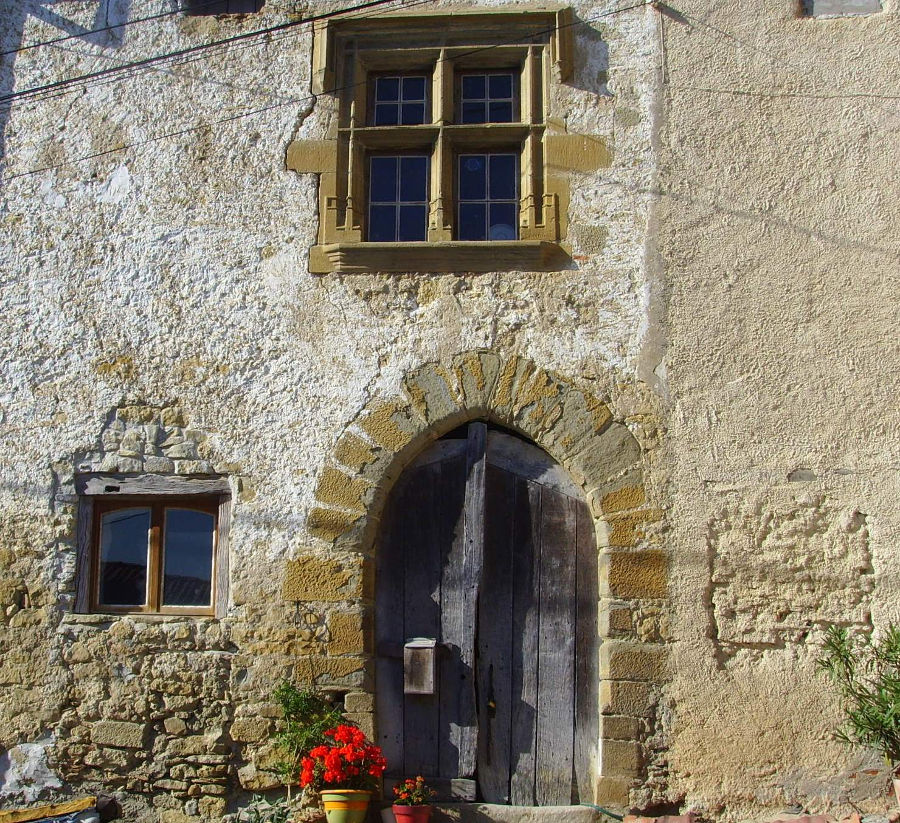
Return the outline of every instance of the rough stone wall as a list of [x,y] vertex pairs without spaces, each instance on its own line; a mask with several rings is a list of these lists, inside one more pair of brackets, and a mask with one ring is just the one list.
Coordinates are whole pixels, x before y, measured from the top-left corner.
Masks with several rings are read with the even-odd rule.
[[[320,549],[321,581],[299,604],[283,599],[281,588],[290,559],[307,556],[315,489],[339,436],[371,401],[400,392],[403,377],[425,362],[449,363],[457,353],[485,346],[505,357],[523,355],[602,399],[651,456],[658,453],[661,404],[634,374],[646,337],[651,288],[643,265],[654,165],[651,142],[657,41],[654,14],[648,8],[613,14],[616,3],[575,3],[578,18],[574,79],[553,92],[556,113],[575,133],[599,136],[612,150],[611,166],[600,172],[574,172],[569,221],[573,268],[554,273],[310,276],[306,252],[316,239],[317,177],[285,170],[285,149],[292,140],[325,138],[331,106],[309,98],[312,36],[307,26],[54,96],[20,102],[0,113],[5,151],[0,215],[0,305],[6,329],[0,340],[0,729],[4,805],[27,797],[17,777],[32,773],[48,788],[64,780],[63,792],[113,790],[122,797],[129,820],[174,823],[199,817],[215,818],[273,783],[266,737],[276,718],[270,691],[285,676],[314,681],[342,696],[350,713],[370,725],[372,680],[361,617],[370,598],[358,553]],[[223,620],[71,615],[75,509],[64,488],[84,460],[93,468],[142,469],[225,472],[233,483],[229,612]],[[169,17],[2,58],[3,91],[30,87],[336,8],[269,0],[261,14],[242,18]],[[0,50],[60,36],[36,0],[8,0],[0,28]],[[77,28],[170,11],[171,2],[141,4],[84,2],[53,7]],[[176,408],[186,423],[169,432],[159,415]],[[658,507],[660,489],[650,478],[646,497]],[[188,445],[172,451],[171,435],[184,436]]]
[[660,136],[660,250],[667,272],[669,416],[666,447],[671,459],[671,511],[675,619],[667,763],[670,797],[726,819],[747,819],[797,804],[811,811],[850,811],[850,800],[869,812],[891,807],[883,764],[830,739],[839,715],[831,693],[813,667],[824,628],[833,621],[868,631],[900,619],[898,553],[897,282],[900,229],[897,170],[900,165],[900,7],[889,0],[872,16],[802,18],[794,0],[729,4],[704,0],[685,0],[661,17],[665,47],[661,72],[666,114]]
[[[900,28],[896,0],[872,16],[801,18],[796,0],[733,4],[699,0],[618,13],[606,2],[576,4],[575,77],[554,92],[554,104],[572,133],[600,136],[612,149],[609,169],[574,173],[569,218],[573,269],[554,273],[310,276],[305,261],[316,234],[316,176],[284,170],[290,141],[326,137],[330,106],[308,98],[312,38],[306,26],[180,63],[0,110],[5,153],[0,221],[0,595],[0,804],[37,796],[37,790],[120,792],[131,821],[217,819],[250,791],[274,785],[266,736],[277,719],[270,692],[283,676],[312,679],[335,692],[364,727],[373,719],[364,614],[372,596],[359,553],[320,542],[339,527],[320,504],[335,489],[330,469],[365,464],[372,443],[346,433],[362,411],[398,394],[423,362],[444,364],[475,348],[525,358],[603,401],[641,447],[643,498],[624,488],[603,505],[619,514],[606,542],[624,547],[601,558],[607,595],[599,629],[607,639],[601,697],[605,720],[601,772],[631,775],[601,784],[598,801],[644,806],[669,803],[736,821],[792,806],[885,808],[879,764],[830,740],[838,709],[812,668],[824,625],[837,620],[868,630],[899,618],[900,581],[891,563],[897,546],[896,287],[900,217],[896,188]],[[67,491],[74,470],[105,467],[224,472],[232,480],[233,502],[229,613],[222,619],[73,616],[75,507]],[[244,18],[166,18],[1,59],[0,86],[20,89],[333,8],[268,1],[263,14]],[[0,51],[59,35],[34,0],[6,0]],[[127,3],[58,5],[77,27],[121,19]],[[668,655],[634,655],[632,643],[668,647]],[[130,10],[133,17],[172,10],[161,1]]]

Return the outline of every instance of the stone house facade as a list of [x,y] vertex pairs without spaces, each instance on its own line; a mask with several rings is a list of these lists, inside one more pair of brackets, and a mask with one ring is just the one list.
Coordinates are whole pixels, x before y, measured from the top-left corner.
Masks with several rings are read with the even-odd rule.
[[[768,819],[783,809],[884,812],[886,773],[877,761],[830,739],[840,708],[814,669],[824,629],[834,623],[874,632],[898,620],[897,323],[900,13],[896,0],[767,0],[756,4],[587,2],[555,6],[407,1],[356,8],[278,0],[244,6],[160,2],[7,0],[0,26],[0,139],[2,147],[0,409],[0,805],[100,790],[117,794],[130,821],[216,820],[277,784],[269,736],[278,720],[271,690],[286,677],[330,690],[373,737],[384,732],[378,601],[394,582],[378,566],[392,493],[427,451],[475,420],[537,447],[562,469],[588,519],[594,555],[584,569],[591,627],[576,626],[589,651],[574,662],[593,703],[569,715],[590,741],[572,770],[578,800],[615,808],[691,809],[718,820]],[[127,528],[123,513],[145,519],[139,603],[121,593],[135,562],[109,566],[104,533]],[[170,570],[166,526],[183,516],[183,534],[203,535]]]

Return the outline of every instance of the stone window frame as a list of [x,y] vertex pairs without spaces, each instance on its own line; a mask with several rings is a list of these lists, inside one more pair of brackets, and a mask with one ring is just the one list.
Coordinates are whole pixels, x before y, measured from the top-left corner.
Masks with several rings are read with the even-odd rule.
[[[329,21],[316,29],[313,53],[313,93],[332,96],[335,115],[326,141],[295,140],[288,148],[287,167],[296,171],[320,173],[318,238],[310,250],[309,267],[312,273],[431,271],[552,271],[568,268],[572,261],[564,244],[569,193],[567,158],[573,153],[559,137],[570,137],[552,107],[551,87],[568,79],[572,73],[571,7],[552,7],[544,10],[474,9],[413,14],[403,13],[373,19]],[[513,147],[519,155],[519,232],[516,240],[461,241],[453,238],[456,203],[455,158],[460,152]],[[426,151],[432,156],[426,241],[385,243],[365,241],[366,161],[372,151]],[[421,126],[368,126],[369,78],[385,72],[426,72],[431,78],[431,122]],[[519,77],[519,120],[512,123],[455,124],[458,76],[463,71],[492,71],[511,68]]]
[[[169,476],[146,474],[128,475],[96,472],[75,476],[75,488],[78,499],[76,544],[76,592],[74,612],[84,614],[92,614],[188,617],[224,617],[227,609],[229,569],[229,539],[232,501],[230,484],[226,477]],[[132,505],[151,507],[155,505],[197,507],[215,512],[215,541],[213,556],[211,603],[210,607],[162,606],[154,611],[148,608],[98,606],[96,594],[98,581],[99,513],[111,503],[120,501]]]

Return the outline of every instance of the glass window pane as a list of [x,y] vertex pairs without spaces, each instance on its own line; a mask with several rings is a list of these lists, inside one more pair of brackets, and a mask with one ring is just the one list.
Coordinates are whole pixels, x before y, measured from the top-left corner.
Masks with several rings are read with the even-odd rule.
[[146,602],[146,581],[151,513],[149,508],[118,509],[104,514],[101,519],[100,534],[99,601],[102,605],[125,606],[143,606]]
[[503,199],[512,200],[517,199],[517,181],[516,156],[509,154],[490,155],[489,178],[489,199]]
[[396,240],[396,207],[392,205],[372,205],[370,209],[370,215],[368,231],[368,240],[372,242],[392,242]]
[[511,102],[491,102],[489,105],[489,111],[488,122],[500,123],[513,121],[513,107]]
[[399,106],[395,103],[376,103],[373,122],[374,126],[398,125],[398,118]]
[[493,99],[504,98],[512,98],[512,74],[496,74],[490,75],[488,79],[489,97]]
[[464,102],[462,106],[461,123],[465,124],[478,123],[482,123],[486,122],[486,105],[482,102],[470,103],[472,102]]
[[403,100],[410,101],[425,100],[425,78],[420,76],[414,77],[407,77],[403,78]]
[[459,240],[485,240],[485,203],[460,203],[459,208]]
[[460,200],[484,199],[486,195],[486,180],[485,155],[461,155],[459,159],[459,194]]
[[421,202],[427,200],[427,158],[420,156],[400,157],[400,194],[399,201],[404,202]]
[[182,509],[166,509],[165,519],[163,564],[164,568],[163,589],[163,605],[206,606],[211,605],[211,586],[215,519],[211,513]]
[[485,99],[485,75],[463,75],[461,85],[462,95],[463,99]]
[[425,123],[425,104],[420,102],[418,103],[404,103],[402,107],[401,125],[416,125]]
[[426,220],[427,218],[425,206],[413,206],[401,205],[399,208],[399,235],[398,239],[402,241],[421,241],[426,239]]
[[400,82],[400,78],[396,77],[381,77],[376,78],[375,93],[375,101],[397,101],[399,98]]
[[490,203],[490,221],[488,239],[493,240],[517,240],[517,205],[513,203]]
[[397,196],[397,157],[372,157],[370,163],[370,202],[396,202]]

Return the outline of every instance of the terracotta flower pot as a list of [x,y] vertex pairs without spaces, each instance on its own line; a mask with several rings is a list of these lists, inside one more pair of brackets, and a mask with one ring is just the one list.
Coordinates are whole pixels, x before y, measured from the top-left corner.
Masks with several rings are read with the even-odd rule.
[[397,823],[427,823],[430,817],[432,809],[431,805],[392,805],[392,810]]
[[365,818],[371,793],[369,791],[342,789],[322,789],[321,795],[328,823],[363,823]]

